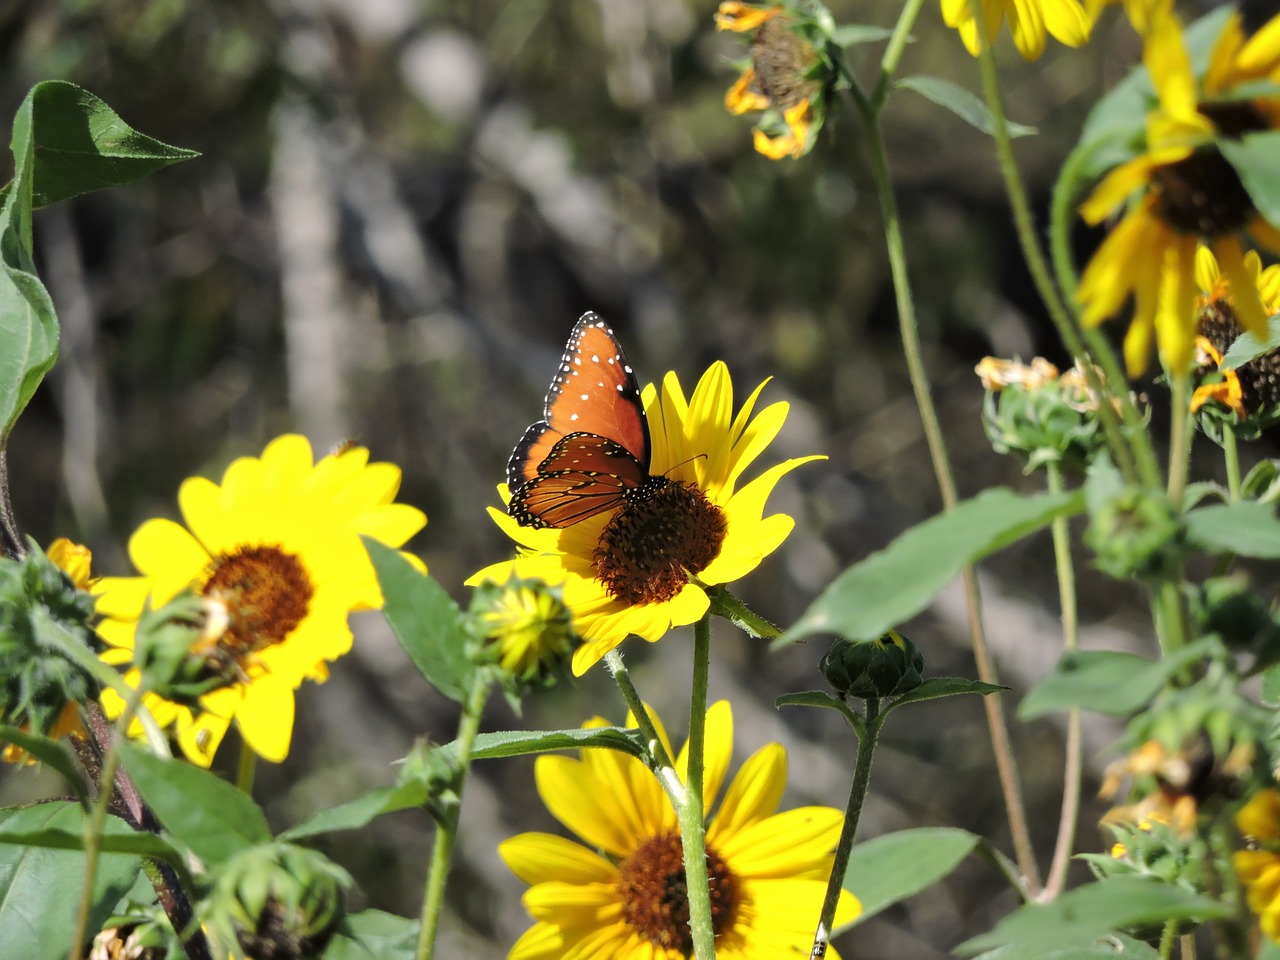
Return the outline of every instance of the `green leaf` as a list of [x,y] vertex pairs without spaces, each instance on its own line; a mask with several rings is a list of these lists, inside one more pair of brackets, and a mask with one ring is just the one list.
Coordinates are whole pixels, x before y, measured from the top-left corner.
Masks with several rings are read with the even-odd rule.
[[[646,754],[644,738],[639,729],[615,727],[584,728],[549,731],[507,731],[482,734],[477,737],[472,752],[473,759],[492,759],[569,749],[601,748],[612,749],[643,759]],[[456,749],[455,744],[448,744],[448,748]]]
[[410,808],[421,808],[427,801],[427,790],[422,782],[410,782],[402,785],[380,787],[350,801],[318,812],[303,822],[283,832],[278,839],[291,841],[323,833],[362,828],[380,815]]
[[[127,854],[164,860],[181,870],[187,869],[183,854],[160,836],[144,831],[134,830],[120,818],[110,817],[99,846],[103,853]],[[0,822],[0,844],[33,846],[54,850],[83,850],[83,832],[52,828],[33,830],[18,830],[10,821]]]
[[903,533],[891,545],[840,574],[787,632],[771,646],[778,647],[818,632],[830,632],[852,640],[872,640],[921,611],[935,594],[967,566],[1050,524],[1054,519],[1081,513],[1084,502],[1080,492],[1023,497],[1001,487],[987,491]]
[[1266,669],[1263,674],[1261,697],[1264,703],[1273,706],[1280,706],[1280,663]]
[[1265,341],[1261,341],[1248,331],[1243,332],[1230,346],[1223,358],[1222,367],[1226,369],[1237,369],[1265,353],[1280,348],[1280,315],[1268,318],[1268,335]]
[[[83,891],[85,876],[83,853],[77,850],[0,844],[0,956],[8,960],[62,960],[68,955],[75,911]],[[98,860],[88,930],[97,931],[111,915],[120,898],[133,886],[141,865],[135,856],[105,852]],[[8,812],[0,825],[8,835],[39,834],[49,831],[77,835],[83,830],[84,814],[77,804],[67,801],[52,801]],[[134,832],[119,819],[108,816],[104,832],[109,836]]]
[[1034,944],[1042,949],[1071,946],[1088,946],[1111,931],[1127,927],[1156,925],[1171,919],[1201,921],[1227,915],[1227,907],[1210,899],[1153,879],[1138,877],[1116,877],[1093,883],[1067,892],[1048,905],[1028,904],[1001,920],[992,931],[961,944],[956,950],[960,953],[971,954],[1010,944]]
[[162,759],[133,744],[121,743],[118,747],[125,765],[143,798],[169,833],[209,866],[219,864],[241,850],[270,841],[271,834],[262,811],[247,794],[208,771],[177,759]]
[[1033,943],[1013,944],[981,955],[974,960],[1114,960],[1119,957],[1125,960],[1161,960],[1158,951],[1148,943],[1123,935],[1113,934],[1095,943],[1084,946],[1072,946],[1045,951],[1040,945]]
[[61,774],[81,803],[86,805],[88,797],[79,765],[69,748],[57,740],[6,725],[0,725],[0,744],[9,743],[21,748],[33,757]]
[[832,39],[839,47],[848,47],[861,44],[877,42],[888,39],[893,33],[893,29],[866,24],[850,24],[838,27],[832,34]]
[[957,677],[937,677],[927,679],[917,687],[888,704],[886,709],[891,709],[910,703],[968,694],[990,695],[1010,689],[1009,687]]
[[1205,549],[1261,559],[1280,559],[1280,524],[1273,505],[1246,501],[1232,504],[1216,504],[1190,511],[1186,516],[1188,537],[1191,542]]
[[[987,135],[993,135],[995,128],[995,121],[985,103],[974,94],[951,82],[940,78],[920,75],[903,78],[895,82],[895,88],[903,88],[915,91],[934,103],[947,109],[964,121]],[[1037,134],[1036,128],[1006,120],[1010,138]]]
[[864,922],[891,905],[918,893],[951,873],[979,842],[978,837],[966,831],[952,828],[918,828],[888,834],[852,847],[844,882],[845,889],[857,896],[862,905],[862,912],[848,927]]
[[417,921],[376,910],[366,910],[347,917],[342,929],[337,933],[324,952],[322,960],[413,960],[416,954],[419,925]]
[[1125,716],[1142,709],[1177,672],[1205,655],[1217,641],[1207,637],[1155,662],[1133,654],[1111,651],[1075,651],[1064,654],[1054,671],[1031,690],[1023,700],[1017,712],[1019,719],[1030,720],[1056,710],[1079,707],[1110,716]]
[[128,125],[102,100],[86,90],[65,81],[44,81],[34,86],[28,97],[33,117],[34,159],[33,204],[38,208],[92,191],[128,184],[167,166],[198,156],[197,152],[168,145],[143,134]]
[[801,706],[825,708],[837,710],[850,722],[860,737],[865,728],[864,719],[852,710],[843,700],[823,691],[807,691],[781,695],[775,699],[774,707],[793,706]]
[[4,446],[15,422],[28,403],[45,374],[54,364],[58,350],[59,328],[52,301],[36,274],[32,256],[31,220],[34,171],[33,102],[36,90],[32,90],[14,118],[12,142],[14,177],[0,209],[0,450]]
[[466,653],[466,636],[460,610],[444,589],[428,575],[420,572],[396,550],[370,537],[363,537],[384,596],[384,614],[401,644],[428,682],[443,694],[456,702],[463,702],[467,696],[475,668]]
[[1273,224],[1280,223],[1280,130],[1247,134],[1239,139],[1219,137],[1216,142],[1223,155],[1235,169],[1256,209],[1265,219]]

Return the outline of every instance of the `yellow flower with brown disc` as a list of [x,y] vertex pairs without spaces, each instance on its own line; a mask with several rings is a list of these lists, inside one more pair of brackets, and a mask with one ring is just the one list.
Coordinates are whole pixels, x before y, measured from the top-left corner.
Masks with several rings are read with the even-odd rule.
[[1135,311],[1123,346],[1129,373],[1136,376],[1146,369],[1153,344],[1158,345],[1161,362],[1175,375],[1182,375],[1193,361],[1196,319],[1195,258],[1198,243],[1209,247],[1235,293],[1235,311],[1244,329],[1265,336],[1267,314],[1246,269],[1242,235],[1280,252],[1280,231],[1259,214],[1236,168],[1229,161],[1218,144],[1274,129],[1280,115],[1270,98],[1233,99],[1235,87],[1246,80],[1280,75],[1280,33],[1268,25],[1243,42],[1237,18],[1226,20],[1202,82],[1198,82],[1175,14],[1154,15],[1144,36],[1144,61],[1159,100],[1146,118],[1145,152],[1111,170],[1080,209],[1083,219],[1096,225],[1123,207],[1125,212],[1086,267],[1077,293],[1086,325],[1095,325],[1116,314],[1132,294]]
[[[534,766],[538,792],[552,814],[583,843],[548,833],[523,833],[500,844],[499,853],[515,874],[530,885],[523,903],[536,922],[511,948],[509,960],[558,960],[569,957],[621,960],[683,960],[692,953],[680,835],[676,815],[651,771],[639,760],[607,749],[581,750],[581,759],[541,755]],[[834,808],[814,806],[778,812],[787,781],[786,749],[775,742],[749,756],[729,785],[706,829],[706,850],[717,958],[724,960],[773,960],[785,956],[807,956],[821,908],[844,815]],[[705,806],[709,811],[724,782],[733,747],[732,713],[728,701],[719,701],[706,714]],[[862,907],[854,895],[842,890],[833,922],[837,930],[857,917]],[[662,723],[652,717],[669,756],[673,755]],[[675,763],[682,777],[687,768],[687,746]],[[585,727],[607,726],[603,718],[594,718]],[[839,960],[835,949],[825,955]]]
[[[426,517],[416,508],[394,502],[402,478],[399,467],[389,463],[368,463],[368,450],[355,445],[313,463],[312,447],[304,437],[288,434],[269,443],[261,457],[242,457],[227,467],[220,485],[199,476],[183,482],[178,499],[185,526],[163,518],[146,521],[130,538],[129,555],[140,576],[102,578],[95,586],[102,638],[111,646],[102,657],[114,665],[131,663],[139,617],[189,589],[225,611],[225,620],[211,636],[209,655],[234,667],[235,681],[200,697],[198,711],[148,694],[143,701],[163,727],[173,725],[184,753],[194,762],[207,767],[232,721],[252,751],[277,763],[288,754],[294,719],[294,690],[305,680],[327,680],[328,663],[351,650],[350,612],[381,607],[383,597],[360,536],[369,536],[395,548],[422,529]],[[117,716],[125,704],[110,689],[101,695],[107,715]],[[133,687],[139,683],[136,666],[124,678]]]

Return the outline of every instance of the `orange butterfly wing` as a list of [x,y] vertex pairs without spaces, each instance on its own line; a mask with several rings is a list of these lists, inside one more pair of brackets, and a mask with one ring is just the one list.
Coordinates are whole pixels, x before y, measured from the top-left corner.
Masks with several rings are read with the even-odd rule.
[[597,314],[588,312],[581,317],[574,328],[544,404],[544,419],[530,426],[513,451],[506,470],[513,497],[507,511],[523,526],[564,528],[623,504],[629,492],[642,488],[649,476],[650,445],[647,425],[636,378],[614,333]]

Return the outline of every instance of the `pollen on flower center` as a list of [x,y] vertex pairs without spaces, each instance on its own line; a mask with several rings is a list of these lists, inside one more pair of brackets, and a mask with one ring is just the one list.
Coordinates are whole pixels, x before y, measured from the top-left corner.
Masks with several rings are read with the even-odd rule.
[[[691,955],[693,947],[689,922],[688,892],[682,858],[682,849],[678,831],[671,830],[647,839],[619,866],[621,877],[617,887],[624,921],[645,940],[663,949],[675,948],[686,957]],[[739,881],[722,858],[709,846],[706,851],[713,929],[717,936],[733,926],[740,900]]]
[[660,477],[651,477],[622,507],[603,530],[593,555],[593,571],[612,597],[629,605],[668,601],[678,594],[691,574],[698,574],[718,556],[728,524],[724,514],[698,487]]
[[211,572],[201,591],[203,595],[220,600],[228,608],[229,626],[218,642],[222,651],[236,660],[284,640],[306,617],[315,589],[307,570],[296,556],[272,545],[239,548],[236,552],[214,558]]

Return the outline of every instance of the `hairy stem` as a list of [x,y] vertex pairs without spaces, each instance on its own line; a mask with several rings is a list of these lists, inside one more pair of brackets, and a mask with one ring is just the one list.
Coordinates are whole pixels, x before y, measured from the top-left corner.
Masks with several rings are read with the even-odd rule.
[[473,746],[478,733],[484,706],[488,696],[491,678],[487,670],[477,669],[474,674],[460,720],[456,741],[458,770],[452,803],[443,809],[437,819],[436,837],[423,898],[420,933],[416,953],[417,960],[431,960],[434,956],[436,938],[443,908],[444,896],[453,847],[456,839],[465,782],[470,765]]
[[[1074,843],[1079,812],[1082,775],[1081,713],[1079,708],[1072,708],[1068,711],[1064,766],[1064,791],[1055,849],[1041,899],[1045,901],[1054,899],[1063,889]],[[1068,523],[1064,516],[1053,520],[1052,532],[1060,600],[1064,651],[1075,651],[1079,644],[1077,594]],[[1060,464],[1054,460],[1046,465],[1049,491],[1055,494],[1061,493],[1064,487]]]
[[715,940],[705,844],[704,799],[704,761],[706,705],[709,674],[710,616],[709,611],[694,626],[694,656],[688,739],[688,769],[684,802],[677,807],[685,872],[692,940],[696,960],[712,960],[715,956]]
[[879,713],[879,699],[867,698],[864,733],[859,741],[856,765],[841,833],[834,856],[832,868],[809,960],[824,960],[833,931],[834,919],[862,809],[868,790],[872,763],[881,725],[887,714]]
[[[900,224],[877,114],[864,102],[859,105],[863,115],[866,140],[884,223],[887,250],[894,286],[904,355],[945,510],[953,509],[958,499],[954,478],[923,361]],[[998,698],[982,698],[1017,861],[1032,889],[1040,889],[1039,870],[1034,857],[1017,771],[1004,714]],[[971,640],[979,679],[990,684],[999,682],[988,649],[982,620],[980,592],[973,567],[964,570],[964,585]]]

